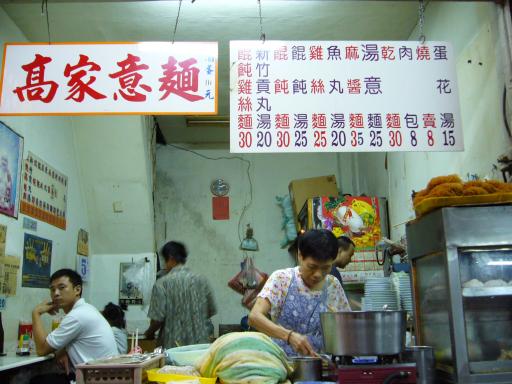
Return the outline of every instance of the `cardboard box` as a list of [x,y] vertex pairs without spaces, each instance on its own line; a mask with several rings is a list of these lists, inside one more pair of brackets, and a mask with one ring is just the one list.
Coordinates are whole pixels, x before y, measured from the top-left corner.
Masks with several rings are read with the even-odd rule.
[[289,185],[289,192],[293,207],[297,230],[301,230],[300,229],[297,217],[301,209],[308,198],[319,196],[338,196],[338,188],[335,175],[324,176],[297,180],[292,180]]

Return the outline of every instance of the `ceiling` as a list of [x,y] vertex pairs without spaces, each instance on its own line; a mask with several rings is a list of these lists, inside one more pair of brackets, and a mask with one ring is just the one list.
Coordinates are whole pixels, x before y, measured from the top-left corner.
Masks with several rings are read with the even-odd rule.
[[[407,40],[418,21],[418,1],[389,1],[261,0],[263,30],[268,40]],[[179,0],[169,1],[68,1],[48,0],[51,41],[171,41],[179,5]],[[229,87],[228,52],[230,40],[256,40],[260,38],[259,8],[256,0],[183,0],[175,41],[219,41],[219,116],[229,116]],[[225,146],[229,141],[229,130],[228,125],[187,127],[183,116],[158,116],[157,120],[166,142]],[[41,11],[41,0],[0,0],[3,9],[29,40],[35,42],[48,41],[46,18]]]

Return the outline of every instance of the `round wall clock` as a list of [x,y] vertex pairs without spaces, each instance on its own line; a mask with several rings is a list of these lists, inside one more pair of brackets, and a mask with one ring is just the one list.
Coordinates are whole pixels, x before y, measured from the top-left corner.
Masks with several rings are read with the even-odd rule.
[[229,185],[225,180],[221,179],[217,179],[213,181],[212,180],[210,187],[211,192],[216,196],[224,196],[228,194],[230,189]]

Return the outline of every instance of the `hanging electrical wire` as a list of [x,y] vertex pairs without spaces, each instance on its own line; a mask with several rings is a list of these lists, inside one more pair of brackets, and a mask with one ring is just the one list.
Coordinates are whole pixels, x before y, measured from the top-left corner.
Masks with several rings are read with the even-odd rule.
[[252,164],[250,160],[245,159],[240,156],[230,156],[210,157],[202,154],[193,150],[176,145],[172,144],[167,144],[167,145],[183,151],[189,152],[198,156],[205,159],[217,161],[218,160],[238,160],[244,162],[247,166],[246,172],[247,174],[249,185],[249,200],[244,206],[241,213],[238,221],[237,230],[240,244],[242,242],[241,225],[247,211],[250,206],[251,206],[253,198],[253,186],[250,171]]
[[256,0],[258,1],[259,15],[260,33],[260,40],[261,38],[262,42],[265,42],[266,38],[266,36],[263,30],[262,13],[261,0]]
[[422,44],[426,41],[426,37],[424,33],[424,25],[425,9],[424,0],[419,0],[419,24],[420,34],[419,39]]
[[45,13],[46,15],[47,32],[48,36],[48,43],[50,46],[51,42],[50,25],[49,21],[48,4],[48,0],[42,0],[41,7],[41,15],[42,17]]
[[[180,16],[181,10],[182,0],[179,0],[179,4],[178,11],[177,15],[173,32],[172,39],[171,38],[173,44],[175,42],[175,38]],[[196,0],[191,0],[192,5]]]
[[182,0],[179,0],[179,4],[178,11],[176,18],[173,34],[171,39],[173,44],[174,44],[175,40],[176,33],[178,25],[180,14],[181,10]]

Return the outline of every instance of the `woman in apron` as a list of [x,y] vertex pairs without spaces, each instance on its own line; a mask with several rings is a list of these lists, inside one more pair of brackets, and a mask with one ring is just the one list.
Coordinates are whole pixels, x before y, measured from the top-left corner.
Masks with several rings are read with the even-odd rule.
[[350,309],[346,296],[340,283],[335,277],[329,274],[338,251],[338,245],[336,237],[329,231],[324,229],[315,229],[306,232],[298,238],[298,267],[278,270],[271,275],[260,293],[254,306],[249,316],[249,324],[257,330],[270,336],[289,355],[309,355],[313,356],[323,348],[323,344],[320,321],[320,312],[330,312],[349,311]]

